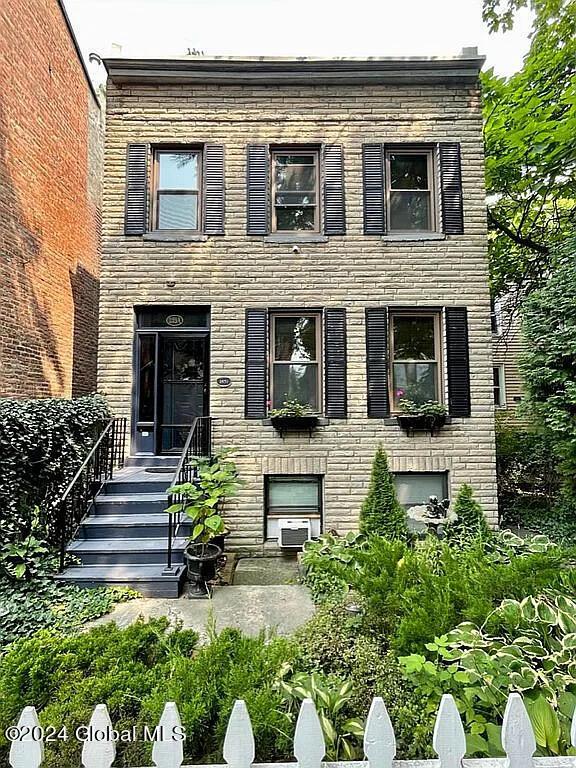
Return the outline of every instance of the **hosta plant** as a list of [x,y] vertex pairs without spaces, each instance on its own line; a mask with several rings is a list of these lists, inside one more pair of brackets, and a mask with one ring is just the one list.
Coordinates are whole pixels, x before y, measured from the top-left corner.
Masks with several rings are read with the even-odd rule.
[[304,580],[316,603],[342,599],[348,590],[350,571],[357,571],[360,567],[355,554],[366,545],[367,539],[363,534],[351,532],[342,537],[334,533],[322,534],[318,540],[310,541],[305,544],[301,562],[305,572]]
[[427,644],[428,657],[416,654],[400,659],[408,677],[419,686],[433,709],[442,693],[453,692],[468,729],[468,750],[471,755],[503,755],[500,737],[500,725],[509,691],[522,693],[534,728],[539,755],[576,754],[571,746],[570,727],[576,704],[576,602],[563,595],[544,595],[516,600],[504,600],[480,628],[468,622]]
[[362,758],[362,740],[364,732],[364,721],[357,717],[347,717],[350,703],[353,696],[353,685],[351,681],[345,682],[334,676],[327,676],[314,673],[309,675],[302,672],[292,674],[291,664],[283,664],[276,686],[286,705],[286,716],[291,724],[295,721],[302,701],[309,698],[313,701],[319,718],[326,746],[325,759],[329,761],[357,760]]

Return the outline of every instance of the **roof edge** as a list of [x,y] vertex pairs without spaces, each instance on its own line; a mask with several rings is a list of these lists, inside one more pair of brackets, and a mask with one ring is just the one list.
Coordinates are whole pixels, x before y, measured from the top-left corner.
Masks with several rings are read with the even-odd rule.
[[101,104],[94,86],[92,82],[78,42],[69,17],[64,4],[64,0],[57,0],[58,5],[62,14],[79,61],[81,65],[86,81],[99,109],[101,110]]
[[106,58],[104,62],[110,81],[117,83],[195,83],[232,84],[336,84],[403,83],[439,83],[454,82],[475,83],[486,57],[466,53],[462,56],[447,58],[417,57],[395,58],[347,58],[323,59],[301,58],[202,58],[142,59]]

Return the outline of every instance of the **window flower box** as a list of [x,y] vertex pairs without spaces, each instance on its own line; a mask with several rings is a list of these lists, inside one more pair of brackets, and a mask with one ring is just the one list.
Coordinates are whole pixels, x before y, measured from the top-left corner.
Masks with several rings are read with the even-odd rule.
[[445,406],[434,401],[418,404],[406,399],[401,399],[400,403],[403,413],[397,415],[397,421],[399,425],[408,435],[412,435],[418,431],[422,431],[429,432],[432,436],[438,432],[445,424],[447,419],[447,410]]
[[320,418],[318,414],[313,412],[309,405],[301,403],[295,400],[290,400],[284,402],[281,408],[272,410],[269,415],[271,424],[276,430],[282,434],[289,432],[300,432],[307,431],[311,434],[313,430],[317,428]]
[[418,431],[430,432],[431,436],[439,431],[446,423],[446,415],[416,415],[402,414],[397,416],[397,421],[400,427],[410,435]]
[[319,420],[319,415],[306,415],[304,416],[272,416],[270,420],[274,429],[280,432],[297,432],[306,431],[311,432],[318,426]]

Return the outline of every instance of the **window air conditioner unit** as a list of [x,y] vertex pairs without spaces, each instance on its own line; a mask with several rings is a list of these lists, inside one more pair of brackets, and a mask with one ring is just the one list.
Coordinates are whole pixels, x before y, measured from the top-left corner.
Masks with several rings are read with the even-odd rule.
[[297,518],[283,518],[278,521],[279,531],[279,544],[281,548],[302,548],[305,542],[311,539],[311,528],[309,519]]

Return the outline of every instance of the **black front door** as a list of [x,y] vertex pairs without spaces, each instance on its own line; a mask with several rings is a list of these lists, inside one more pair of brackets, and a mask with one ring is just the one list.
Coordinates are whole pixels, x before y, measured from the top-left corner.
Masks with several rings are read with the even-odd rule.
[[196,333],[152,331],[137,334],[136,372],[134,449],[136,453],[170,454],[180,452],[184,444],[194,417],[208,415],[208,333]]
[[206,415],[207,351],[206,337],[159,334],[159,362],[158,445],[158,453],[167,453],[180,452],[185,442],[194,417]]

